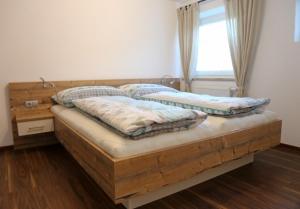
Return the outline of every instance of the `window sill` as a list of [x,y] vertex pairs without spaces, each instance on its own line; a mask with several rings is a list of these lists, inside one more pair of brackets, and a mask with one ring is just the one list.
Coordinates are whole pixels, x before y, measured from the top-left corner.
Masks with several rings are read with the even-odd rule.
[[234,82],[235,80],[235,78],[230,76],[204,76],[202,77],[195,77],[191,80],[194,81],[230,81]]

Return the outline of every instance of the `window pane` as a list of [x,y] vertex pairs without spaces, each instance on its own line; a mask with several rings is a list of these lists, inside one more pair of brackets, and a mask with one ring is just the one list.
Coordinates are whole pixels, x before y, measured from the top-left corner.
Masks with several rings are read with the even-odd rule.
[[226,23],[225,20],[218,21],[200,26],[199,37],[199,50],[198,57],[197,72],[201,74],[208,74],[212,75],[214,74],[229,75],[233,75],[233,69],[232,65],[227,33]]
[[296,3],[296,10],[295,25],[295,40],[296,42],[300,42],[300,0],[297,0]]

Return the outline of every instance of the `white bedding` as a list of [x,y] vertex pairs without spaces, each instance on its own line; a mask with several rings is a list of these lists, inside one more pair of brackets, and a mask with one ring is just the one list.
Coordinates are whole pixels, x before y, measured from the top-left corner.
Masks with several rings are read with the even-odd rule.
[[202,111],[211,115],[217,115],[231,117],[236,116],[247,113],[254,112],[259,109],[266,106],[270,103],[270,99],[264,98],[255,99],[248,97],[220,97],[208,95],[198,94],[186,92],[172,92],[162,91],[155,93],[147,94],[140,97],[137,99],[142,99],[148,101],[153,101],[168,105],[181,107],[187,109],[191,109],[198,110]]
[[106,124],[112,126],[111,130],[125,137],[129,137],[132,139],[139,139],[153,136],[168,132],[172,132],[189,129],[196,126],[201,123],[207,118],[207,114],[200,111],[180,108],[178,107],[170,106],[155,102],[146,101],[133,99],[129,97],[119,96],[102,96],[100,97],[93,97],[74,100],[73,103],[77,108],[90,115],[93,116],[101,121],[103,121],[101,125],[105,125]]
[[127,157],[161,149],[169,147],[183,144],[203,139],[228,133],[236,130],[254,127],[255,126],[265,124],[277,120],[278,116],[274,113],[270,111],[265,111],[264,113],[251,115],[239,118],[226,118],[209,116],[206,121],[194,128],[189,130],[178,132],[162,134],[157,136],[146,138],[139,140],[132,140],[124,138],[97,123],[73,108],[67,108],[60,105],[55,105],[51,109],[55,116],[61,119],[84,136],[99,146],[110,155],[116,158]]

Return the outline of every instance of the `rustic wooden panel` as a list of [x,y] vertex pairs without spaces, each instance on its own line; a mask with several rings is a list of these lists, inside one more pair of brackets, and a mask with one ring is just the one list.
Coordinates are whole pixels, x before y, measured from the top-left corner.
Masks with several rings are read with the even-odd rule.
[[280,144],[281,121],[278,121],[263,125],[243,130],[236,131],[227,135],[212,138],[169,148],[158,151],[152,152],[130,157],[120,158],[114,158],[82,136],[62,121],[56,118],[55,123],[56,135],[62,143],[80,164],[95,180],[112,199],[116,204],[129,197],[140,195],[153,191],[161,187],[182,181],[190,178],[198,174],[203,171],[229,161],[240,158],[251,153],[264,150]]
[[50,119],[54,117],[53,113],[50,111],[39,111],[41,112],[36,111],[38,112],[29,113],[25,112],[17,114],[16,118],[16,122],[23,122],[39,120]]
[[55,119],[55,132],[56,136],[64,147],[69,151],[78,162],[86,171],[101,187],[107,194],[109,196],[114,200],[114,161],[105,153],[100,149],[92,144],[87,140],[74,131],[73,131],[64,123],[56,118]]
[[[41,104],[51,104],[51,97],[58,91],[69,88],[74,87],[80,86],[95,85],[101,85],[118,86],[131,83],[151,83],[160,84],[172,87],[180,90],[180,80],[177,78],[169,78],[167,79],[137,79],[103,80],[94,80],[72,81],[54,81],[51,83],[55,84],[56,88],[43,88],[42,82],[27,82],[9,83],[10,100],[11,108],[16,107],[23,106],[24,102],[27,100],[37,99]],[[174,83],[170,84],[172,81],[176,81]]]
[[[120,198],[129,195],[137,195],[157,189],[158,186],[164,186],[190,178],[205,170],[216,166],[231,160],[237,159],[254,152],[261,151],[280,144],[281,121],[277,121],[272,123],[244,130],[240,130],[222,137],[218,137],[189,144],[169,149],[121,160],[115,163],[115,175],[116,197]],[[227,153],[222,151],[227,149]],[[143,169],[139,169],[142,165]],[[154,178],[156,180],[150,180]]]

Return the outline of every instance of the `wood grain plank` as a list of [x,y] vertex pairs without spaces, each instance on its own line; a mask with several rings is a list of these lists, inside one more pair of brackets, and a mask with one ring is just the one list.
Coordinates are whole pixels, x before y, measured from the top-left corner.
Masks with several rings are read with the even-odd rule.
[[53,113],[49,110],[45,110],[47,111],[28,112],[22,112],[24,113],[17,114],[16,118],[16,122],[21,122],[32,121],[39,120],[50,119],[54,118],[54,117]]
[[[115,196],[119,198],[138,195],[154,190],[160,187],[175,183],[192,177],[207,169],[220,165],[225,162],[235,159],[237,159],[250,153],[261,151],[276,145],[280,143],[280,137],[277,133],[281,123],[280,121],[276,121],[276,122],[245,130],[238,131],[231,134],[226,135],[222,137],[218,137],[189,144],[143,155],[117,161],[115,164],[115,185],[116,191]],[[222,152],[223,149],[227,150],[230,145],[233,149],[227,155]],[[241,144],[237,139],[241,135],[241,141],[246,143]],[[255,129],[253,136],[243,134],[246,133],[252,133]],[[230,136],[232,136],[234,140],[231,140]],[[261,133],[257,133],[257,131],[261,131]],[[141,164],[144,167],[141,169]]]
[[105,154],[101,150],[97,149],[87,141],[84,143],[82,142],[82,138],[77,134],[75,132],[71,132],[69,128],[61,121],[55,119],[55,131],[56,135],[60,141],[64,146],[93,179],[98,183],[107,194],[109,196],[113,199],[114,195],[114,165],[112,160]]

